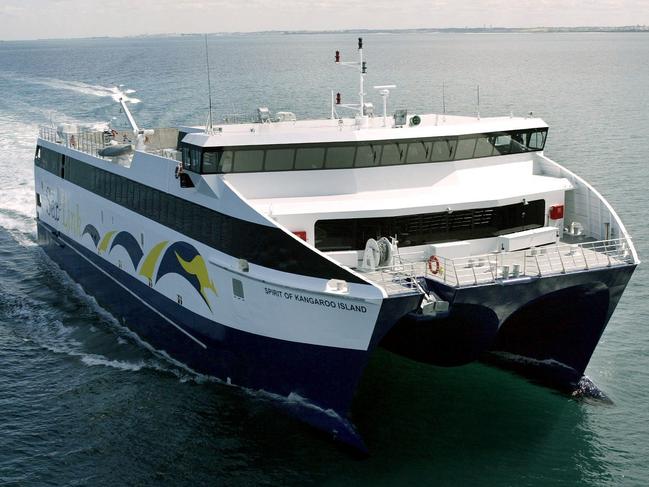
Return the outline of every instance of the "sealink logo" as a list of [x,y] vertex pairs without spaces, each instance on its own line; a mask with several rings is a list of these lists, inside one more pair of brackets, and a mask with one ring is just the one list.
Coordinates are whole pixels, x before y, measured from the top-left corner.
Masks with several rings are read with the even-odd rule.
[[207,290],[211,290],[216,295],[217,291],[213,281],[209,278],[209,274],[204,260],[196,248],[185,242],[176,242],[167,248],[160,262],[157,273],[156,279],[156,283],[165,275],[171,273],[177,274],[185,278],[201,295],[207,306],[211,309],[208,297]]
[[128,254],[132,262],[134,269],[137,269],[143,256],[143,252],[135,238],[129,232],[121,231],[116,235],[112,241],[109,252],[113,250],[114,247],[119,246],[123,247]]
[[82,235],[88,235],[92,241],[99,254],[110,254],[115,247],[120,246],[126,251],[133,264],[133,269],[139,269],[138,274],[146,278],[152,287],[164,276],[170,274],[177,274],[189,282],[201,296],[208,308],[212,310],[208,291],[218,296],[216,287],[211,279],[204,259],[195,247],[186,242],[175,242],[167,247],[169,241],[162,241],[151,248],[146,257],[136,238],[127,231],[108,231],[102,237],[96,227],[88,223],[84,228]]

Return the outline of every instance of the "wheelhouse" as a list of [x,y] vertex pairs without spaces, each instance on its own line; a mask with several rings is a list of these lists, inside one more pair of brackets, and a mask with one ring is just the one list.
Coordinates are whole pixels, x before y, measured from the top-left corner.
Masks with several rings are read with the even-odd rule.
[[208,174],[343,169],[455,161],[538,151],[543,151],[547,135],[547,127],[529,129],[452,136],[349,142],[211,147],[202,147],[182,141],[187,132],[179,132],[178,150],[182,152],[183,169],[196,173]]

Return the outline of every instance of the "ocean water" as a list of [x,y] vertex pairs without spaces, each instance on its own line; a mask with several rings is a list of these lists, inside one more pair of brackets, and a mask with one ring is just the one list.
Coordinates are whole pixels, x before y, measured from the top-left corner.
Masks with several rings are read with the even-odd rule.
[[[138,340],[42,254],[35,243],[33,157],[38,126],[51,120],[90,124],[123,121],[115,99],[127,95],[140,126],[151,127],[204,122],[208,100],[202,37],[10,42],[0,43],[0,485],[534,485],[639,486],[649,484],[649,269],[642,264],[632,279],[586,372],[615,404],[573,400],[504,371],[480,364],[448,369],[424,366],[379,350],[371,361],[352,408],[353,418],[370,449],[371,456],[359,460],[304,425],[280,414],[265,397],[194,374]],[[649,254],[647,137],[649,130],[649,39],[646,34],[393,34],[364,36],[369,98],[381,105],[371,85],[396,83],[389,105],[420,113],[442,110],[442,84],[448,113],[476,113],[476,85],[480,85],[482,116],[533,113],[551,125],[545,153],[591,181],[614,205],[633,236],[641,258]],[[358,83],[353,71],[334,66],[333,51],[340,48],[344,60],[354,60],[356,37],[341,34],[214,36],[209,39],[214,107],[216,115],[251,113],[258,106],[294,111],[300,118],[328,115],[331,90],[342,92],[343,102],[354,102]]]

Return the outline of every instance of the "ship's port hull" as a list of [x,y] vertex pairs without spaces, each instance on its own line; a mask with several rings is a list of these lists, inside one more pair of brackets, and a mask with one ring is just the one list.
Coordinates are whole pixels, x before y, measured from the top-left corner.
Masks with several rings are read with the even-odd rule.
[[[274,403],[293,415],[319,429],[332,434],[339,440],[361,450],[366,448],[347,415],[353,396],[371,351],[321,346],[266,337],[238,330],[204,318],[154,290],[139,280],[40,221],[38,225],[38,242],[48,256],[64,270],[123,324],[133,331],[144,341],[195,371],[247,389],[265,391],[277,399]],[[376,323],[374,343],[403,315],[417,305],[419,296],[401,299],[385,300]]]
[[458,365],[479,359],[506,367],[534,380],[563,391],[573,391],[578,385],[601,336],[636,266],[623,265],[544,277],[506,281],[488,285],[454,289],[428,279],[427,286],[450,304],[450,315],[441,318],[411,315],[404,318],[387,336],[382,345],[394,352],[422,362],[443,366]]

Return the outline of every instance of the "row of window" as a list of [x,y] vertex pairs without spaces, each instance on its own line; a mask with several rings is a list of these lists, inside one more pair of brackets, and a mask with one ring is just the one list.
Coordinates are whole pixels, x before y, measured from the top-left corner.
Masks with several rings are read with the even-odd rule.
[[315,254],[299,242],[279,229],[235,218],[118,175],[95,167],[43,147],[37,147],[35,158],[36,165],[83,188],[220,251],[263,266],[287,272],[320,278],[334,278],[359,283],[364,282],[337,265]]
[[408,246],[491,237],[541,227],[545,224],[545,200],[536,200],[525,203],[519,203],[497,207],[412,215],[383,218],[375,218],[324,220],[317,221],[315,225],[315,247],[323,251],[360,250],[364,249],[368,239],[396,235],[403,246]]
[[185,169],[198,173],[210,174],[215,173],[277,171],[354,168],[460,160],[543,150],[547,134],[547,128],[462,136],[396,141],[378,141],[359,144],[355,143],[292,145],[261,147],[221,148],[203,148],[180,142],[183,155],[183,162]]
[[221,242],[214,241],[223,235],[224,231],[222,218],[215,218],[216,215],[226,217],[207,208],[129,179],[60,154],[45,148],[39,148],[36,159],[36,165],[100,196],[195,239],[219,248]]

